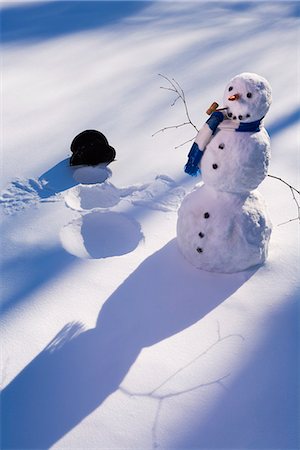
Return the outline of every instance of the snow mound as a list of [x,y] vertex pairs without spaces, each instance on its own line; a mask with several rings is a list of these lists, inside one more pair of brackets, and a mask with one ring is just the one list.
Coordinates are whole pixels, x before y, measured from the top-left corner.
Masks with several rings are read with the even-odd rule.
[[83,184],[91,184],[100,183],[104,182],[107,178],[111,176],[111,172],[107,167],[99,166],[83,166],[85,167],[80,167],[74,170],[73,177],[76,182]]
[[93,211],[74,220],[62,228],[60,235],[62,245],[67,252],[80,258],[86,258],[97,259],[123,255],[132,252],[138,245],[143,236],[140,226],[135,220],[120,213],[110,212]]
[[87,185],[79,185],[68,191],[65,198],[66,205],[72,209],[80,211],[85,210],[89,210],[97,208],[107,208],[112,207],[119,203],[120,199],[120,195],[119,190],[110,183],[103,183],[105,184]]
[[65,197],[66,205],[72,209],[80,211],[98,208],[109,208],[117,205],[123,197],[128,200],[132,205],[145,207],[165,212],[174,211],[178,209],[179,205],[185,194],[185,190],[181,187],[172,179],[164,175],[159,175],[154,181],[150,183],[122,188],[117,188],[112,184],[108,182],[100,183],[92,185],[80,185],[73,188],[68,191]]

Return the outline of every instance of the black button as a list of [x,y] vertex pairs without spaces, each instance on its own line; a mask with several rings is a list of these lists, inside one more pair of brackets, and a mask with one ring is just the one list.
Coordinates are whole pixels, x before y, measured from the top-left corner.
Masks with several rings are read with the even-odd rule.
[[220,149],[224,149],[225,146],[222,142],[219,146]]
[[244,118],[242,117],[244,116],[240,115],[238,116],[239,120],[242,120]]
[[203,232],[199,232],[199,237],[202,238],[204,237],[204,233]]
[[237,117],[235,116],[233,116],[233,120],[236,120]]
[[210,217],[210,214],[207,212],[204,213],[204,218],[206,219]]
[[214,164],[212,165],[213,169],[217,169],[218,167],[218,165],[216,164]]
[[198,249],[196,249],[198,253],[202,253],[203,251],[203,249],[199,247],[196,248]]

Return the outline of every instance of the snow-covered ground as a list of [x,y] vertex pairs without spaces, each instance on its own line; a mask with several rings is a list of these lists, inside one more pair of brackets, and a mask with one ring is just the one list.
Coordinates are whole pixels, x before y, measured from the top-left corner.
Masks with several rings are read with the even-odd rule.
[[[194,136],[194,130],[188,126],[151,135],[163,127],[179,124],[186,120],[180,100],[172,107],[173,93],[158,88],[167,85],[159,73],[175,78],[184,89],[192,118],[199,126],[206,120],[205,111],[214,100],[221,101],[224,87],[233,75],[246,71],[256,72],[267,78],[273,87],[273,104],[265,122],[272,139],[271,174],[299,187],[299,2],[55,2],[9,2],[2,4],[2,172],[1,176],[2,384],[2,449],[54,449],[299,449],[299,249],[297,220],[277,226],[297,216],[297,209],[289,188],[279,181],[268,177],[259,188],[265,199],[274,225],[267,264],[260,268],[227,276],[196,270],[183,259],[175,244],[177,209],[183,197],[199,182],[182,172],[189,146],[173,148]],[[108,166],[71,169],[68,164],[70,142],[81,130],[101,129],[117,152],[117,160]]]

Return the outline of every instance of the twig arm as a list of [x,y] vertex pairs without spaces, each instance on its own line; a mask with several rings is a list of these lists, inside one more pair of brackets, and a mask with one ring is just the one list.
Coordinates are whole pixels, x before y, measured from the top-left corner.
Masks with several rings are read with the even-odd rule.
[[268,177],[275,179],[281,182],[287,186],[288,186],[291,192],[293,199],[296,204],[298,216],[294,218],[280,224],[278,225],[283,225],[293,221],[298,220],[300,223],[300,206],[299,202],[296,197],[296,194],[300,195],[300,191],[290,184],[281,178],[280,177],[269,174]]
[[268,173],[268,177],[276,179],[280,181],[286,185],[293,191],[294,191],[299,195],[300,195],[300,191],[281,178],[280,177],[269,174]]

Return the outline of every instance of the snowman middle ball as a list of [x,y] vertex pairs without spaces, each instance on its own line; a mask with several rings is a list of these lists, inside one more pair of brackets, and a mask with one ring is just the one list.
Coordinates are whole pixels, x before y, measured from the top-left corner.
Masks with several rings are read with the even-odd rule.
[[235,193],[245,193],[257,188],[259,184],[263,181],[267,174],[270,158],[270,139],[264,127],[259,132],[251,133],[237,133],[234,129],[226,128],[229,121],[225,120],[218,128],[215,135],[206,147],[201,163],[202,176],[204,183],[211,185],[217,190]]
[[264,201],[260,194],[256,191],[242,195],[217,191],[208,185],[202,185],[185,197],[178,212],[177,231],[177,240],[179,248],[187,260],[196,267],[204,270],[225,273],[230,273],[242,271],[254,266],[261,264],[266,260],[271,229],[271,224],[265,209]]

